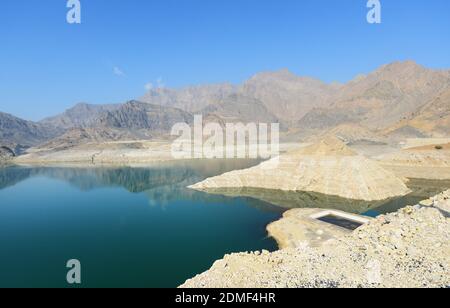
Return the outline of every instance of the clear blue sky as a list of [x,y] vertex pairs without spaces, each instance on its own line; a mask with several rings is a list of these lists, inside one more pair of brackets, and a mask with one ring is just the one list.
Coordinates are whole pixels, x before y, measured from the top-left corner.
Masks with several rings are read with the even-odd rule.
[[296,74],[312,76],[327,81],[346,81],[361,73],[367,73],[388,62],[411,59],[431,68],[450,68],[450,0],[382,0],[382,25],[371,25],[366,22],[366,0],[100,0],[82,0],[82,25],[70,25],[66,23],[66,0],[1,0],[0,6],[0,110],[25,118],[35,120],[58,113],[80,101],[95,103],[113,103],[139,97],[144,94],[146,83],[156,84],[159,77],[167,87],[181,87],[187,85],[222,82],[240,83],[256,72],[288,68]]

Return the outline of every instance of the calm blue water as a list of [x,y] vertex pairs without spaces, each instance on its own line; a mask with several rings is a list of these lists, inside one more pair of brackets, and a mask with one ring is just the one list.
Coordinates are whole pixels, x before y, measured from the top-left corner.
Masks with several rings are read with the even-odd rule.
[[201,193],[184,188],[207,177],[238,168],[248,167],[257,163],[249,161],[219,161],[221,162],[180,163],[150,168],[114,168],[110,169],[54,168],[26,168],[12,167],[0,170],[0,287],[68,287],[66,280],[66,262],[70,259],[79,259],[82,265],[82,287],[176,287],[189,278],[208,269],[215,260],[222,258],[224,254],[250,250],[277,249],[273,240],[266,238],[265,226],[280,217],[282,210],[261,201],[245,198],[229,198]]
[[371,216],[394,211],[408,204],[413,204],[450,187],[450,181],[412,181],[408,183],[414,192],[407,196],[383,202],[360,202],[312,193],[290,193],[277,191],[241,190],[237,193],[248,197],[232,197],[196,192],[185,187],[203,179],[236,169],[241,169],[256,165],[256,161],[236,160],[174,163],[144,168],[30,168],[18,167],[0,168],[0,287],[66,287],[67,261],[71,259],[80,259],[82,267],[82,287],[176,287],[188,279],[210,268],[214,261],[228,253],[266,249],[275,251],[276,243],[267,237],[266,226],[271,222],[279,219],[285,209],[297,207],[335,208]]

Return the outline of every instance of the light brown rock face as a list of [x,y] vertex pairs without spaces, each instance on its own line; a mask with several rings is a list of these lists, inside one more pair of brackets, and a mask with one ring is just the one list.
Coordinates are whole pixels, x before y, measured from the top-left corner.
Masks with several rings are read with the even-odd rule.
[[222,84],[207,85],[188,87],[179,90],[162,87],[151,89],[140,99],[144,102],[162,106],[182,109],[189,112],[198,112],[206,107],[219,101],[237,92],[236,86],[230,84],[224,83]]
[[[345,84],[332,98],[329,105],[325,108],[315,108],[306,114],[299,122],[299,127],[306,129],[329,129],[345,123],[356,123],[375,130],[387,128],[416,113],[426,104],[434,99],[438,100],[432,107],[422,111],[425,117],[418,120],[428,122],[430,118],[434,121],[440,117],[435,106],[448,106],[448,100],[445,92],[450,86],[450,76],[448,71],[433,71],[410,61],[393,63],[382,67],[366,76],[361,76]],[[443,121],[435,127],[440,130],[440,125],[449,122]]]
[[443,92],[422,107],[415,111],[410,115],[389,129],[390,131],[403,129],[406,128],[415,129],[430,136],[437,137],[448,137],[450,134],[450,85]]
[[381,200],[408,194],[410,191],[401,179],[397,177],[392,173],[384,169],[377,163],[355,153],[337,139],[330,138],[319,143],[292,153],[286,154],[274,159],[270,160],[250,169],[234,171],[220,176],[210,178],[189,188],[206,191],[210,189],[229,188],[240,188],[245,187],[289,191],[306,191],[337,196],[349,199],[370,201]]
[[307,139],[314,140],[318,140],[315,138],[327,138],[331,136],[335,136],[349,143],[356,144],[360,143],[365,144],[372,144],[377,143],[382,144],[387,142],[388,140],[376,132],[371,130],[364,126],[359,124],[349,123],[345,123],[347,124],[342,124],[335,127],[322,133],[317,136],[313,136]]
[[399,176],[410,178],[425,179],[436,179],[443,180],[450,179],[450,144],[443,144],[439,145],[427,145],[419,147],[410,148],[397,152],[378,156],[377,159],[386,169],[391,170]]
[[341,85],[333,84],[326,84],[318,80],[306,77],[299,77],[285,69],[277,72],[267,72],[258,74],[254,76],[240,87],[240,93],[246,96],[254,98],[264,103],[268,110],[278,118],[287,121],[295,121],[301,118],[314,107],[323,107],[327,105],[329,100],[336,94]]

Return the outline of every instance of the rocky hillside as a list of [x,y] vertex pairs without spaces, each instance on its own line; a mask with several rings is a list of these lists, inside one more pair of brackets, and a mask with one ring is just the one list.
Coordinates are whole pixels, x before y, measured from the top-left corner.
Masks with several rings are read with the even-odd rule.
[[221,101],[231,95],[237,93],[237,88],[231,84],[223,83],[225,84],[206,85],[202,86],[188,87],[181,89],[155,88],[148,91],[140,100],[140,101],[156,105],[182,109],[188,112],[194,113],[199,111],[210,105]]
[[72,148],[78,146],[91,143],[98,143],[114,141],[129,140],[129,141],[141,139],[150,139],[152,136],[149,132],[147,136],[143,131],[142,135],[137,132],[133,133],[127,130],[123,130],[108,128],[94,127],[92,128],[75,128],[67,130],[64,134],[37,146],[38,149],[43,150],[50,149],[54,151],[60,151]]
[[320,134],[319,134],[318,138],[321,139],[330,137],[335,136],[349,144],[353,145],[362,143],[366,143],[373,144],[378,143],[382,144],[385,140],[384,136],[363,126],[359,124],[341,124],[337,126]]
[[328,101],[336,94],[340,86],[336,85],[329,85],[315,79],[297,76],[286,70],[282,70],[277,72],[257,74],[249,80],[241,87],[240,91],[249,97],[252,97],[262,102],[270,112],[278,118],[284,121],[294,121],[300,119],[309,111],[315,107],[322,107],[326,106]]
[[419,134],[423,136],[438,137],[445,137],[450,135],[450,85],[436,97],[401,121],[388,130],[388,133],[391,134],[399,130],[403,130],[407,129],[416,131]]
[[271,113],[282,121],[290,122],[300,119],[313,108],[323,107],[327,106],[329,100],[335,95],[341,86],[339,85],[329,85],[315,79],[297,76],[287,70],[282,70],[277,72],[259,73],[244,83],[240,90],[244,95],[261,101]]
[[15,156],[15,154],[13,150],[5,146],[0,146],[0,164],[2,164],[10,160],[11,159]]
[[144,129],[156,133],[169,133],[175,123],[191,123],[193,120],[193,116],[189,113],[177,108],[165,107],[137,101],[131,101],[112,111],[108,111],[99,118],[100,126],[105,128],[126,129],[131,131]]
[[242,122],[246,123],[250,122],[263,123],[275,123],[279,121],[266,107],[261,101],[239,94],[233,94],[222,100],[216,104],[210,105],[202,110],[201,114],[208,118],[214,117],[220,119],[218,123],[235,122]]
[[46,140],[48,140],[58,135],[58,130],[49,125],[27,121],[5,113],[0,112],[0,144],[9,146],[14,145],[19,148],[22,147],[28,147],[36,145]]
[[[63,130],[63,134],[39,146],[40,149],[66,150],[67,149],[89,143],[98,143],[114,141],[148,140],[154,138],[166,137],[170,134],[172,126],[176,123],[192,123],[193,117],[191,114],[176,108],[166,107],[135,101],[131,101],[122,105],[118,105],[93,107],[89,105],[78,105],[78,109],[94,111],[95,116],[87,117],[83,120],[78,121],[81,127],[73,126],[68,126],[68,129]],[[64,115],[54,119],[67,119]],[[71,110],[65,114],[73,114]],[[72,117],[71,120],[77,119]]]
[[23,149],[28,147],[37,146],[41,148],[64,149],[91,142],[100,142],[126,140],[149,139],[156,137],[167,136],[170,132],[173,125],[179,122],[188,123],[192,122],[193,116],[189,113],[179,109],[148,104],[136,101],[131,101],[121,105],[97,105],[79,104],[60,115],[37,122],[26,121],[7,114],[0,113],[0,143],[11,148]]
[[[327,84],[311,78],[297,76],[287,70],[257,74],[242,84],[237,86],[227,84],[193,87],[178,90],[170,89],[153,89],[144,96],[143,101],[164,106],[174,106],[189,112],[211,112],[219,119],[228,118],[236,103],[241,106],[245,104],[246,108],[230,116],[235,119],[237,114],[241,120],[253,119],[262,112],[262,120],[276,119],[302,138],[313,135],[322,134],[342,125],[354,125],[362,128],[366,137],[375,133],[379,136],[392,137],[396,140],[408,137],[424,137],[435,134],[446,134],[447,117],[442,115],[442,108],[448,108],[450,101],[447,93],[450,88],[450,72],[427,69],[411,61],[388,64],[367,75],[362,75],[345,84]],[[407,119],[411,120],[407,123],[399,123]],[[260,110],[263,105],[266,110]]]
[[[189,112],[195,113],[213,110],[221,118],[227,118],[232,106],[223,108],[227,104],[245,104],[249,107],[240,111],[241,119],[249,118],[251,119],[261,111],[261,105],[264,106],[265,119],[273,119],[284,122],[291,122],[299,119],[314,107],[327,106],[327,102],[341,86],[336,84],[328,85],[318,80],[306,77],[297,76],[285,69],[280,71],[257,74],[241,85],[235,86],[228,84],[219,84],[185,88],[177,90],[164,88],[152,89],[140,100],[152,104],[179,108]],[[220,114],[221,110],[225,114]]]
[[191,123],[194,114],[202,114],[206,122],[215,121],[222,124],[226,122],[281,122],[282,136],[287,140],[308,140],[312,137],[321,138],[337,134],[350,142],[399,142],[406,138],[423,137],[446,137],[450,132],[450,72],[427,69],[413,62],[397,62],[382,67],[366,76],[360,76],[345,84],[327,84],[311,78],[297,76],[286,70],[257,74],[241,85],[219,84],[176,89],[156,88],[149,91],[141,100],[115,105],[99,105],[79,104],[59,115],[36,122],[22,120],[8,114],[0,113],[0,144],[16,148],[24,148],[45,143],[56,137],[86,139],[101,140],[110,136],[117,138],[152,138],[156,135],[167,135],[174,123],[181,122]]
[[81,128],[92,127],[96,126],[99,118],[105,113],[109,111],[117,110],[120,106],[119,104],[115,105],[95,105],[83,103],[80,103],[71,108],[67,110],[61,114],[53,117],[47,118],[39,122],[39,123],[57,128],[61,130],[67,130],[75,128]]
[[[299,127],[307,129],[324,129],[331,128],[343,123],[357,123],[372,129],[382,129],[392,126],[416,112],[426,104],[436,98],[437,95],[450,88],[450,73],[446,71],[436,71],[425,68],[413,62],[397,62],[383,67],[366,76],[360,76],[342,87],[339,90],[329,102],[329,106],[325,108],[315,108],[304,116],[298,123]],[[438,111],[434,110],[432,114],[437,115]],[[447,100],[444,104],[450,104]]]

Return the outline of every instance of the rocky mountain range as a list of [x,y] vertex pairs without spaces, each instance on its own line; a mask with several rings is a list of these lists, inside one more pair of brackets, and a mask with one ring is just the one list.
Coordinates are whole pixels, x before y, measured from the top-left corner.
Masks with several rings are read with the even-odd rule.
[[39,122],[43,124],[50,126],[55,127],[61,130],[65,130],[75,128],[81,128],[92,127],[96,125],[99,118],[105,113],[109,111],[113,111],[118,109],[122,106],[120,104],[110,105],[95,105],[84,103],[80,103],[78,104],[62,113],[62,114],[47,118]]
[[430,135],[435,134],[435,135],[448,136],[450,135],[450,87],[448,87],[436,97],[426,104],[410,114],[391,128],[397,131],[399,130],[410,129],[417,130]]
[[139,100],[143,102],[169,107],[178,108],[186,111],[192,113],[200,112],[201,110],[210,105],[221,101],[231,95],[237,93],[237,87],[227,83],[219,84],[199,86],[188,87],[181,89],[155,88],[150,90]]
[[402,63],[398,62],[384,66],[366,76],[360,76],[339,89],[329,103],[328,107],[322,108],[315,108],[298,121],[298,125],[304,129],[317,128],[328,128],[345,123],[358,123],[374,130],[379,130],[395,125],[400,121],[405,119],[413,113],[418,113],[423,106],[434,99],[438,98],[444,91],[448,91],[450,84],[450,72],[427,69],[413,62],[408,61]]
[[156,133],[163,133],[170,132],[174,124],[179,123],[191,123],[193,120],[193,116],[189,113],[180,109],[135,101],[129,101],[115,110],[109,111],[101,115],[98,119],[101,127],[120,129],[131,130],[135,131],[140,130],[147,130]]
[[[297,76],[287,70],[257,74],[242,84],[234,87],[227,84],[219,84],[212,86],[187,88],[178,91],[162,89],[152,90],[141,99],[145,102],[177,107],[190,112],[202,112],[215,111],[214,114],[228,118],[231,110],[238,114],[241,120],[253,119],[261,121],[275,119],[290,131],[296,132],[301,131],[299,137],[303,138],[334,130],[338,127],[353,127],[367,135],[377,134],[382,136],[391,134],[398,137],[407,137],[440,136],[448,134],[446,130],[449,119],[448,113],[442,112],[449,109],[450,71],[429,69],[410,61],[387,64],[367,75],[361,75],[345,84],[327,84],[311,78]],[[237,106],[253,106],[242,113]],[[266,110],[260,110],[263,105]],[[196,106],[189,98],[195,101]],[[432,120],[434,124],[427,123]]]
[[199,112],[202,115],[207,118],[216,118],[220,119],[220,123],[225,122],[231,123],[240,122],[249,123],[247,122],[266,123],[272,123],[280,121],[275,115],[268,110],[264,103],[254,98],[245,96],[241,94],[232,94],[226,98],[206,107]]
[[[288,123],[299,119],[314,107],[326,106],[331,98],[341,86],[337,84],[329,85],[311,78],[297,76],[285,69],[284,69],[276,72],[267,72],[257,74],[241,85],[235,86],[228,84],[221,84],[193,87],[177,90],[161,88],[151,90],[139,100],[144,102],[166,106],[179,108],[192,113],[199,113],[219,105],[235,105],[239,106],[248,105],[255,105],[256,110],[251,110],[242,116],[252,119],[263,105],[265,108],[264,113],[268,113],[267,119],[274,118],[281,122]],[[231,106],[225,109],[232,110]]]
[[23,120],[12,115],[0,112],[0,146],[4,146],[16,152],[20,152],[20,149],[36,145],[57,136],[59,132],[57,128],[49,125]]
[[297,121],[303,117],[313,108],[325,107],[342,86],[338,84],[327,84],[313,78],[297,76],[285,69],[277,72],[261,73],[256,75],[243,84],[239,91],[245,96],[253,98],[262,102],[270,112],[282,122],[290,123]]
[[367,75],[362,75],[345,84],[328,84],[311,78],[297,76],[287,70],[257,74],[241,85],[222,84],[188,87],[181,89],[156,88],[149,91],[140,100],[114,105],[101,105],[79,104],[61,114],[38,122],[26,121],[5,113],[0,113],[0,145],[9,147],[17,153],[24,148],[38,145],[73,144],[80,142],[134,139],[148,139],[168,135],[173,124],[179,122],[192,122],[194,114],[202,114],[205,121],[230,122],[279,122],[284,131],[283,136],[293,136],[295,140],[338,133],[353,140],[416,137],[444,137],[450,134],[450,71],[429,69],[407,60],[386,65]]

